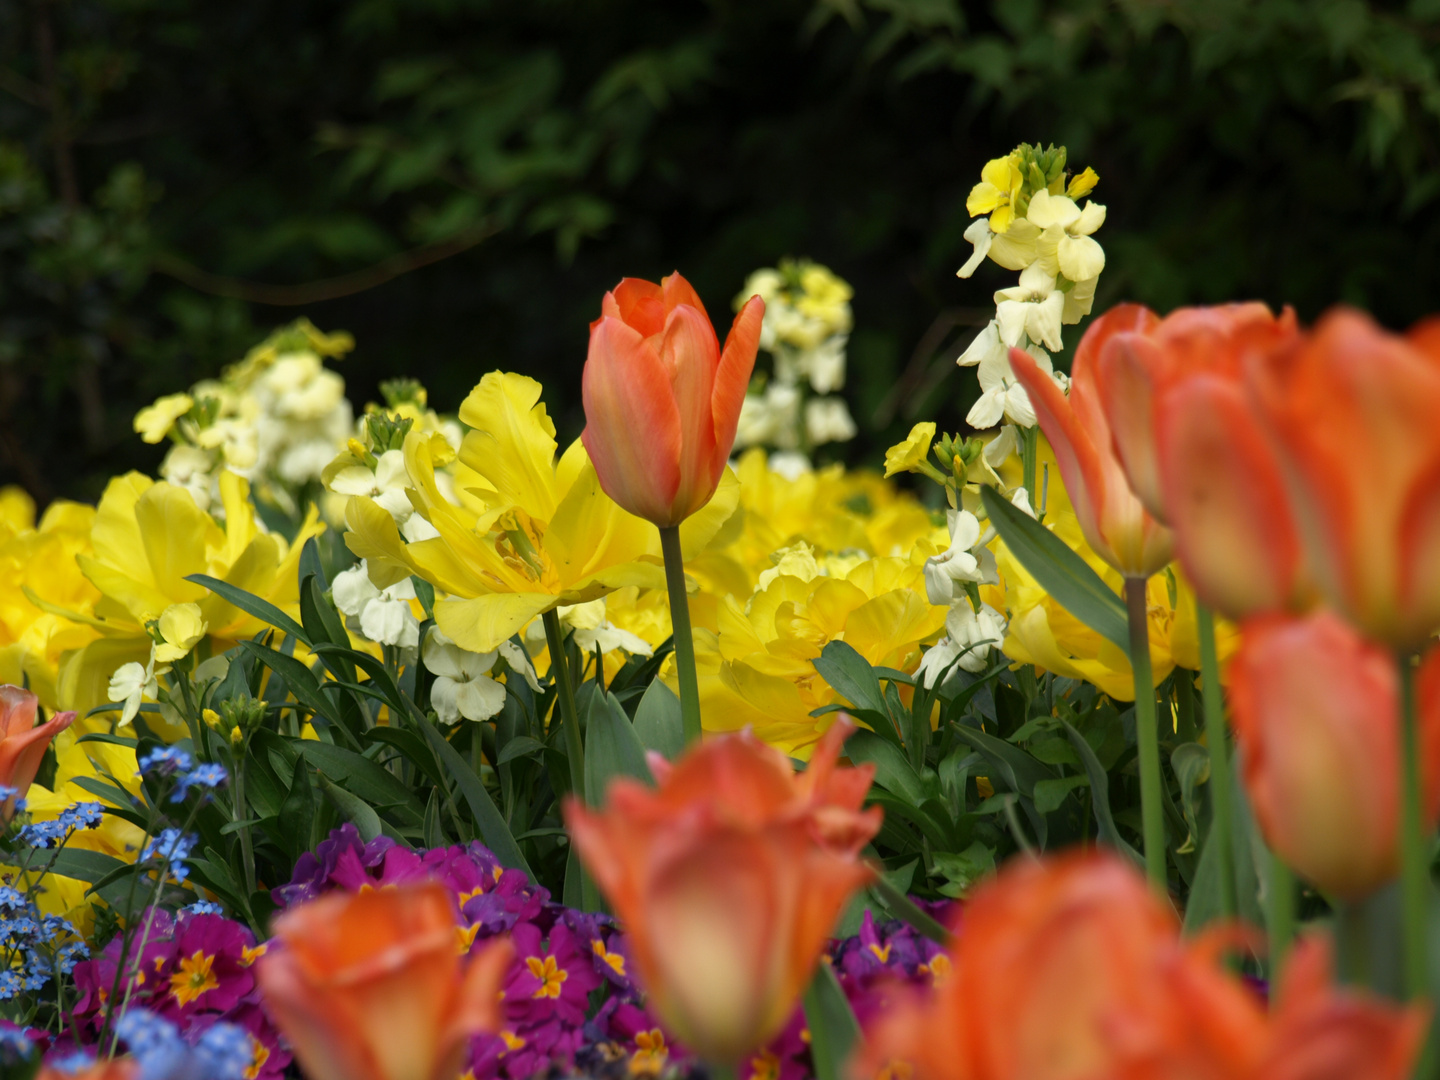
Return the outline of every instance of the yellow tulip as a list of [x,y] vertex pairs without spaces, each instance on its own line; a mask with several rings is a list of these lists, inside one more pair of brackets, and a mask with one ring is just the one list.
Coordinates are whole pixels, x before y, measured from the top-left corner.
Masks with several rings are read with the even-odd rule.
[[[390,513],[366,496],[353,497],[347,509],[347,545],[367,561],[373,582],[382,587],[415,573],[448,595],[434,605],[437,624],[460,648],[489,652],[546,611],[591,601],[625,586],[664,590],[657,531],[647,522],[624,511],[601,490],[594,469],[578,439],[556,461],[555,429],[540,398],[540,383],[518,374],[492,372],[483,377],[461,407],[460,419],[472,429],[464,437],[453,477],[461,506],[448,500],[437,481],[434,436],[412,431],[403,445],[410,497],[416,512],[439,534],[429,539],[405,543]],[[728,471],[713,500],[681,527],[686,554],[698,552],[735,509],[738,485]]]

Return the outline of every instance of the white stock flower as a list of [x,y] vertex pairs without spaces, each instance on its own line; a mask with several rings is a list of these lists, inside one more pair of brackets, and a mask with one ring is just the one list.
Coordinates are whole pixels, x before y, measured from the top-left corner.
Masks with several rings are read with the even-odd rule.
[[[1028,394],[1015,377],[1009,359],[1008,350],[1001,350],[986,356],[979,366],[978,379],[982,393],[965,417],[970,426],[980,429],[991,427],[1004,418],[1019,426],[1029,428],[1035,424],[1036,418]],[[1053,365],[1044,350],[1032,344],[1025,349],[1042,371],[1053,377]]]
[[950,547],[939,555],[927,559],[923,571],[928,599],[932,605],[945,606],[958,602],[966,596],[963,583],[998,584],[998,570],[993,553],[981,545],[988,540],[982,537],[978,519],[969,510],[947,510],[947,521],[951,539]]
[[807,436],[811,445],[847,441],[855,437],[858,430],[843,398],[836,396],[808,400],[805,405],[805,421]]
[[157,675],[166,674],[170,669],[166,664],[156,668],[154,645],[146,665],[131,661],[123,665],[114,672],[108,684],[107,695],[111,702],[124,703],[119,724],[129,723],[137,715],[144,698],[156,698],[158,694]]
[[1000,339],[997,323],[993,318],[977,335],[957,359],[956,364],[963,367],[980,365],[987,357],[997,354],[1004,357],[1006,347]]
[[808,378],[812,389],[818,394],[829,394],[843,388],[845,380],[848,334],[836,334],[828,338],[815,348],[802,354],[796,365]]
[[1077,283],[1099,277],[1105,266],[1104,250],[1092,236],[1105,222],[1106,207],[1089,201],[1083,210],[1070,198],[1040,190],[1032,197],[1027,213],[1028,220],[1042,231],[1036,246],[1040,264],[1049,274],[1062,273],[1070,280]]
[[501,711],[507,694],[504,685],[489,676],[498,657],[498,651],[476,653],[462,649],[435,626],[427,634],[422,653],[424,665],[435,677],[430,689],[430,699],[439,720],[446,724],[455,724],[462,717],[474,721],[489,719]]
[[358,621],[359,630],[368,640],[380,644],[397,646],[403,649],[415,649],[419,643],[418,633],[419,623],[408,603],[415,598],[414,584],[408,577],[380,591],[370,580],[365,560],[361,560],[357,565],[336,575],[332,585],[331,595],[338,609],[347,616]]
[[215,461],[211,454],[200,448],[184,444],[176,444],[169,450],[160,467],[160,475],[167,482],[187,490],[201,510],[209,510],[214,494],[218,493],[218,479],[214,474]]
[[994,296],[997,307],[996,319],[999,337],[1007,346],[1019,347],[1024,337],[1054,352],[1063,347],[1061,329],[1066,295],[1056,287],[1056,277],[1037,263],[1024,270],[1016,287],[997,291]]
[[998,468],[1018,447],[1018,428],[1013,424],[1005,424],[998,435],[987,443],[982,453],[984,461],[993,468]]
[[402,451],[394,448],[378,456],[374,470],[362,464],[347,467],[336,473],[328,486],[330,490],[342,495],[370,497],[390,514],[397,524],[403,525],[413,513],[413,507],[406,492],[409,484]]
[[917,670],[923,685],[928,688],[933,686],[937,678],[955,665],[974,674],[983,671],[987,665],[991,648],[998,647],[1004,636],[1006,623],[1004,617],[990,605],[983,603],[978,615],[967,600],[962,600],[951,607],[946,620],[947,635],[925,653]]
[[767,465],[769,470],[792,482],[796,480],[801,476],[813,471],[813,467],[809,459],[804,454],[794,450],[772,452],[768,459]]
[[622,649],[629,654],[649,657],[653,654],[653,647],[636,635],[616,626],[607,620],[593,628],[579,629],[574,632],[574,640],[584,654],[593,654],[597,647],[602,654],[607,654],[617,649]]

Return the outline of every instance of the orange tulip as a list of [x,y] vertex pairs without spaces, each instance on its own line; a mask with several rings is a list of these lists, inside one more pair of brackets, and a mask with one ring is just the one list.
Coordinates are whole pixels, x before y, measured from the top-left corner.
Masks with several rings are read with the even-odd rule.
[[16,800],[23,797],[33,783],[47,748],[55,735],[69,727],[77,715],[73,712],[55,713],[45,724],[34,725],[39,701],[34,693],[14,685],[0,685],[0,786],[11,788],[17,793],[0,804],[0,820],[9,820]]
[[1263,303],[1180,309],[1142,332],[1115,334],[1100,352],[1098,388],[1118,457],[1134,491],[1149,512],[1174,530],[1176,554],[1202,601],[1234,620],[1262,612],[1304,607],[1308,597],[1298,530],[1291,516],[1280,465],[1242,385],[1241,372],[1248,358],[1292,346],[1298,335],[1292,310],[1276,318]]
[[142,1074],[137,1063],[133,1058],[121,1057],[112,1059],[101,1059],[90,1065],[74,1072],[63,1071],[53,1066],[43,1066],[38,1073],[37,1080],[134,1080]]
[[282,947],[268,951],[257,968],[257,981],[269,1013],[292,1046],[305,1075],[313,1080],[452,1080],[458,1074],[470,1036],[500,1027],[499,994],[514,951],[507,940],[494,942],[472,958],[466,971],[455,947],[457,921],[451,892],[434,882],[352,894],[334,893],[293,909],[275,918],[275,937]]
[[583,374],[582,393],[587,425],[581,436],[604,491],[624,509],[663,528],[677,524],[709,502],[723,474],[734,441],[738,419],[756,357],[764,308],[763,300],[753,296],[738,313],[722,352],[712,325],[696,292],[678,272],[656,284],[628,277],[604,297],[601,317],[591,325],[589,351]]
[[1318,584],[1328,601],[1369,637],[1396,648],[1413,649],[1440,625],[1440,457],[1440,351],[1428,346],[1434,334],[1420,327],[1412,340],[1386,333],[1361,313],[1340,308],[1322,318],[1311,335],[1293,348],[1264,357],[1251,367],[1251,385],[1261,412],[1274,433],[1290,484],[1292,500]]
[[[1400,803],[1398,691],[1394,660],[1386,649],[1365,640],[1333,613],[1319,612],[1305,617],[1265,616],[1250,620],[1242,627],[1242,645],[1230,665],[1232,722],[1242,754],[1243,779],[1267,843],[1301,874],[1325,890],[1346,898],[1362,897],[1392,879],[1399,870],[1398,842]],[[1440,816],[1440,652],[1434,652],[1421,667],[1417,687],[1424,818],[1430,831]]]
[[849,896],[874,877],[856,855],[880,828],[881,810],[860,811],[874,767],[835,767],[849,725],[842,720],[823,736],[805,773],[797,779],[785,757],[747,733],[708,740],[681,759],[655,789],[627,778],[612,781],[604,811],[590,810],[572,798],[565,806],[565,820],[580,857],[624,924],[638,974],[652,1008],[680,1040],[708,1060],[732,1064],[776,1034],[787,1021]]
[[[1221,949],[1239,935],[1224,929],[1182,942],[1174,914],[1132,867],[1111,854],[1090,852],[1012,863],[974,893],[958,922],[948,976],[932,996],[903,999],[880,1017],[853,1072],[857,1078],[911,1076],[918,1080],[1266,1080],[1335,1080],[1352,1074],[1367,1080],[1402,1080],[1417,1055],[1426,1017],[1423,1008],[1400,1009],[1332,989],[1322,946],[1299,945],[1273,1013],[1221,963]],[[1333,1060],[1354,1065],[1366,1054],[1366,1066],[1353,1074],[1331,1072],[1324,1056],[1308,1054],[1300,1035],[1327,1020],[1334,1026],[1324,1034]]]
[[1148,512],[1132,490],[1113,447],[1110,428],[1103,409],[1098,359],[1107,342],[1116,334],[1149,332],[1157,321],[1153,313],[1137,304],[1117,306],[1094,321],[1076,348],[1069,399],[1050,376],[1040,371],[1032,358],[1019,349],[1011,349],[1011,367],[1028,393],[1040,426],[1052,446],[1075,513],[1087,542],[1100,556],[1127,577],[1148,577],[1171,561],[1171,533]]

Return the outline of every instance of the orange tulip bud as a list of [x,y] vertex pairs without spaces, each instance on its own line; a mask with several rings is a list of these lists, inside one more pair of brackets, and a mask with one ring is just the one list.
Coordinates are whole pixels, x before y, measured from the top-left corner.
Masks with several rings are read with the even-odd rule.
[[1339,308],[1322,318],[1311,335],[1293,348],[1261,358],[1249,371],[1254,398],[1275,436],[1290,485],[1291,497],[1318,584],[1328,601],[1371,638],[1397,648],[1416,648],[1440,623],[1440,463],[1440,353],[1427,347],[1433,335],[1421,328],[1411,340],[1384,332],[1362,313]]
[[9,821],[16,799],[22,798],[33,783],[47,748],[55,735],[69,727],[77,715],[73,712],[55,713],[45,724],[34,725],[39,701],[34,693],[14,685],[0,685],[0,786],[14,789],[18,794],[0,804],[0,820]]
[[859,810],[873,775],[873,766],[841,769],[835,765],[850,724],[841,720],[823,736],[804,775],[796,778],[786,757],[746,733],[707,740],[680,760],[655,790],[628,778],[612,781],[604,811],[590,810],[572,798],[565,806],[565,821],[581,858],[623,923],[647,1002],[680,1040],[711,1062],[734,1063],[777,1033],[788,1019],[850,894],[874,877],[856,855],[880,828],[882,810]]
[[1113,447],[1111,431],[1103,409],[1098,358],[1106,343],[1118,333],[1146,333],[1157,323],[1154,314],[1139,305],[1126,305],[1116,306],[1093,322],[1076,349],[1069,399],[1050,376],[1040,371],[1032,358],[1019,349],[1011,349],[1011,366],[1030,398],[1039,424],[1052,447],[1075,513],[1087,542],[1100,556],[1127,577],[1148,577],[1171,561],[1171,533],[1147,512],[1131,487]]
[[[1265,616],[1243,625],[1241,646],[1230,666],[1232,722],[1242,753],[1243,779],[1267,843],[1301,874],[1325,890],[1349,899],[1366,895],[1393,878],[1399,870],[1398,833],[1400,805],[1398,690],[1393,657],[1387,650],[1365,640],[1333,613],[1319,612],[1305,617]],[[1440,655],[1432,652],[1420,671],[1417,687],[1423,787],[1422,807],[1428,829],[1433,829],[1440,811]]]
[[514,953],[507,939],[495,942],[471,958],[465,971],[455,947],[457,919],[451,892],[436,882],[352,894],[334,893],[277,916],[273,929],[281,948],[268,951],[257,968],[257,981],[269,1013],[292,1046],[305,1075],[313,1080],[452,1080],[458,1074],[470,1036],[500,1027],[500,989]]
[[1309,597],[1297,528],[1291,517],[1279,462],[1240,382],[1247,358],[1292,346],[1299,334],[1289,308],[1277,319],[1263,303],[1180,309],[1143,332],[1116,334],[1107,342],[1098,359],[1100,395],[1117,455],[1135,492],[1150,513],[1174,529],[1176,553],[1202,601],[1231,618],[1304,606]]
[[765,302],[752,296],[736,317],[722,352],[709,317],[691,285],[676,272],[657,284],[628,277],[604,297],[601,317],[591,325],[589,351],[583,375],[582,394],[587,425],[581,436],[603,489],[621,507],[662,527],[677,525],[710,501],[723,474],[732,445],[758,347]]
[[[1012,863],[974,893],[963,913],[950,958],[950,974],[932,996],[903,999],[879,1016],[852,1075],[861,1078],[911,1076],[916,1080],[1168,1080],[1183,1076],[1197,1080],[1324,1080],[1353,1075],[1369,1080],[1401,1080],[1417,1055],[1426,1017],[1424,1008],[1399,1009],[1333,989],[1322,952],[1301,944],[1273,1013],[1222,964],[1221,950],[1240,935],[1225,928],[1182,942],[1174,914],[1130,865],[1111,854],[1088,852]],[[1326,1051],[1347,1064],[1367,1063],[1355,1073],[1328,1071],[1326,1057],[1305,1051],[1298,1035],[1329,1019]]]

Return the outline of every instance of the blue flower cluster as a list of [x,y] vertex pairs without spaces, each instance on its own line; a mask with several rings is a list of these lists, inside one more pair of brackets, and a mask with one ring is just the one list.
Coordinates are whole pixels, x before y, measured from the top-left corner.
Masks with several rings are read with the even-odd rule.
[[189,753],[177,746],[163,746],[147,752],[138,759],[139,776],[151,775],[157,778],[176,777],[175,785],[169,797],[169,802],[178,803],[184,801],[193,790],[198,790],[205,796],[228,783],[228,774],[222,765],[210,763],[203,763],[197,766]]
[[64,810],[57,818],[46,821],[33,821],[21,826],[15,838],[20,845],[41,849],[62,847],[75,830],[97,828],[103,822],[104,808],[100,802],[78,802]]
[[[116,1024],[116,1031],[138,1066],[137,1080],[243,1080],[254,1056],[249,1034],[239,1025],[216,1021],[188,1041],[172,1022],[143,1008],[131,1007]],[[48,1063],[56,1072],[69,1075],[77,1074],[93,1065],[95,1060],[89,1050],[79,1050],[50,1059]],[[29,1055],[29,1041],[21,1031],[0,1033],[0,1045],[13,1044],[18,1054]]]
[[55,977],[72,973],[77,963],[89,957],[89,950],[76,929],[70,922],[56,915],[41,915],[31,900],[13,888],[0,886],[0,946],[12,960],[11,966],[0,972],[0,1001],[12,999],[24,991],[40,991]]
[[165,828],[159,835],[148,842],[141,855],[141,862],[157,859],[163,862],[162,873],[168,872],[178,882],[184,882],[189,874],[189,869],[183,863],[189,857],[197,841],[195,835],[187,835],[175,828]]

